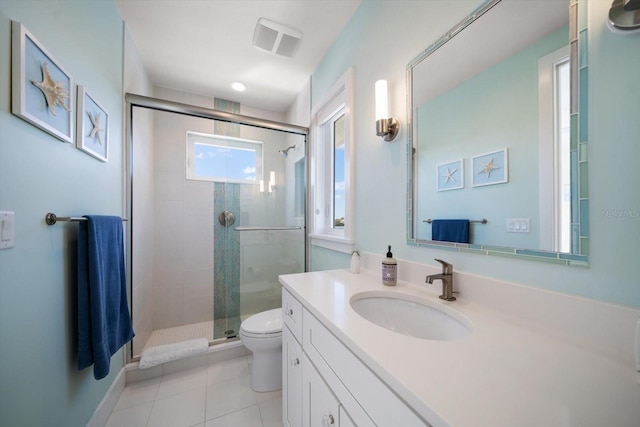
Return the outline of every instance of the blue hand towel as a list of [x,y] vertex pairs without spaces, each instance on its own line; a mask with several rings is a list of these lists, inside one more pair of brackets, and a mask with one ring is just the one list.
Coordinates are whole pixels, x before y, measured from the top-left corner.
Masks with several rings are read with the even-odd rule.
[[462,243],[469,243],[469,220],[465,219],[450,219],[445,220],[432,220],[432,240]]
[[99,380],[109,374],[111,356],[134,336],[127,302],[122,219],[116,216],[98,216],[88,215],[87,220],[79,223],[78,249],[78,324],[79,340],[78,369],[84,369],[94,363],[94,377]]

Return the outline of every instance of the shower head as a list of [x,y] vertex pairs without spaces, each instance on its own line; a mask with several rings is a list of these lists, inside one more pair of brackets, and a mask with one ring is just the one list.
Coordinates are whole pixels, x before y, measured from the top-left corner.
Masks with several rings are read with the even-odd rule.
[[287,158],[288,154],[289,151],[293,149],[295,152],[295,145],[291,145],[293,146],[290,146],[284,150],[279,150],[278,153],[283,156],[281,157]]

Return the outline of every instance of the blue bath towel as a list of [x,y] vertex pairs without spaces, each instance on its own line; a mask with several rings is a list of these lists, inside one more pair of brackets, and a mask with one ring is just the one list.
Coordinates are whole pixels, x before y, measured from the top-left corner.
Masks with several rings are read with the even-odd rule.
[[111,356],[134,336],[127,302],[122,219],[116,216],[98,216],[88,215],[87,220],[79,223],[78,249],[78,325],[79,339],[78,370],[94,365],[94,377],[99,380],[109,374]]
[[449,219],[445,220],[432,220],[432,240],[462,243],[469,243],[469,220],[465,219]]

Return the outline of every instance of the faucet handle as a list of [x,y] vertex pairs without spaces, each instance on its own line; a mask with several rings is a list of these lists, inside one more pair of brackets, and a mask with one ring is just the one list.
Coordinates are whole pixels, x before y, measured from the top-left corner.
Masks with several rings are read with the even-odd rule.
[[440,259],[435,259],[435,261],[436,261],[442,265],[442,270],[443,274],[452,274],[453,272],[453,265],[447,262]]

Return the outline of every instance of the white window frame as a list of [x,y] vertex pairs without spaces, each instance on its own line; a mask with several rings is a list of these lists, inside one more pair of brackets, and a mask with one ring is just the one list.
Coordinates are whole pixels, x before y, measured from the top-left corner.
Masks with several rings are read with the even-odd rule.
[[558,144],[560,130],[556,118],[555,113],[558,102],[556,79],[556,68],[563,63],[569,61],[570,55],[569,46],[565,46],[539,59],[538,64],[539,88],[539,165],[540,249],[560,252],[559,202],[558,183],[560,178],[557,174],[559,161]]
[[[263,164],[264,160],[263,155],[263,142],[260,141],[192,131],[186,131],[186,157],[187,161],[186,168],[186,179],[213,182],[224,182],[254,185],[259,185],[260,181],[264,180],[263,173],[264,169]],[[256,154],[255,176],[255,180],[241,180],[218,177],[196,176],[195,171],[194,146],[197,143],[205,144],[215,146],[227,146],[234,149],[249,150],[255,150]]]
[[[354,160],[353,151],[353,128],[352,124],[353,96],[353,72],[350,68],[340,77],[327,94],[312,110],[310,162],[310,231],[309,236],[311,245],[318,246],[344,253],[350,253],[354,250],[353,229],[353,164]],[[333,227],[333,175],[332,148],[331,139],[327,138],[326,131],[333,126],[325,126],[342,111],[344,112],[345,130],[345,223],[344,227]]]

